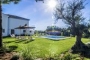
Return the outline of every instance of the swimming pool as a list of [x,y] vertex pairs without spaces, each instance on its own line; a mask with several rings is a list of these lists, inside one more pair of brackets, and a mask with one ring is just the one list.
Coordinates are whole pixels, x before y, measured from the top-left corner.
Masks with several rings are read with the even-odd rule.
[[46,36],[41,36],[42,38],[46,38],[54,40],[58,40],[65,39],[67,38],[63,36],[56,36],[52,35],[48,35]]

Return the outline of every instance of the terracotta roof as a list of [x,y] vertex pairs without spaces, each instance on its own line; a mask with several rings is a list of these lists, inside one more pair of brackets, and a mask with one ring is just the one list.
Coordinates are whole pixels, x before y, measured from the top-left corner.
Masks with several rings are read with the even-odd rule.
[[24,18],[19,16],[7,14],[9,17],[13,18],[22,19],[26,20],[30,20],[31,19]]

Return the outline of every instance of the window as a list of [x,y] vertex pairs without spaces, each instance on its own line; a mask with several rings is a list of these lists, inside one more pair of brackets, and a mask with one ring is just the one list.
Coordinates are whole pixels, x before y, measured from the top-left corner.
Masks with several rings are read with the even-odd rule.
[[31,30],[30,33],[32,32]]
[[24,34],[26,31],[27,30],[23,30]]
[[2,32],[5,33],[5,29],[2,29]]
[[11,34],[14,34],[14,29],[11,29]]

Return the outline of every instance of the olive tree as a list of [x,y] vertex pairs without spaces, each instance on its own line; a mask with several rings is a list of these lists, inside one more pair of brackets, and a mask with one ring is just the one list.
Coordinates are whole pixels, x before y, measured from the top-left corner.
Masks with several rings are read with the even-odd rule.
[[82,11],[85,7],[85,3],[86,5],[85,0],[70,0],[66,2],[64,1],[60,1],[57,6],[55,12],[54,16],[56,17],[56,20],[61,20],[65,22],[66,24],[70,25],[73,32],[73,35],[77,36],[76,37],[76,41],[74,45],[73,47],[72,45],[71,51],[74,53],[81,53],[79,52],[84,53],[88,53],[86,51],[90,50],[89,49],[81,40],[83,31],[85,29],[85,25],[81,23],[84,19],[85,21],[85,18],[83,16]]

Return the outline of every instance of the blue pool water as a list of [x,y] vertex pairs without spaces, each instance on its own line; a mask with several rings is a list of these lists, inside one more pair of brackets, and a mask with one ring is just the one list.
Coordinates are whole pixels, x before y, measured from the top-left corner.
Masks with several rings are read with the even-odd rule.
[[45,36],[41,36],[42,38],[46,38],[50,39],[55,40],[65,39],[67,37],[62,36],[58,36],[49,35]]

